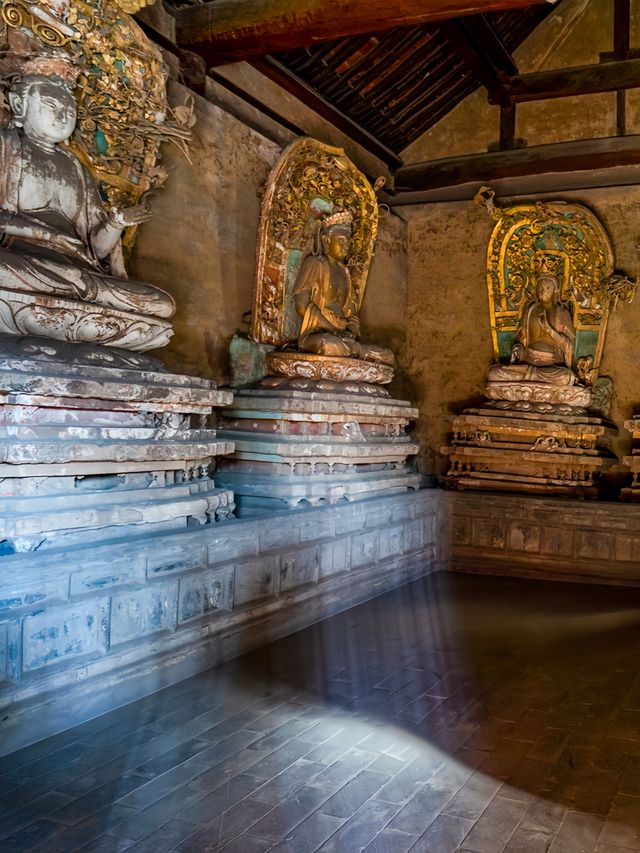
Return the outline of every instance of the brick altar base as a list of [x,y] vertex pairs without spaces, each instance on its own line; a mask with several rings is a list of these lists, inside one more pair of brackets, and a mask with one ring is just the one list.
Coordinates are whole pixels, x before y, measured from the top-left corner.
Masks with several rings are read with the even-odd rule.
[[441,546],[443,554],[448,553],[448,564],[454,571],[600,583],[612,583],[640,586],[640,507],[618,503],[573,501],[561,499],[466,493],[449,493],[443,496],[442,516],[451,525],[448,533],[443,529]]

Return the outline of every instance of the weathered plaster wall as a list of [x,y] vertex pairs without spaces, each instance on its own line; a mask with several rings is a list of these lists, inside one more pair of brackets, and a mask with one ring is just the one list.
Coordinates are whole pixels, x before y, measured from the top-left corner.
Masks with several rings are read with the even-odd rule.
[[[175,334],[168,347],[156,353],[171,370],[215,379],[221,384],[229,381],[228,348],[232,335],[243,326],[242,315],[251,309],[262,188],[282,149],[220,107],[196,95],[196,122],[190,147],[190,162],[171,144],[163,148],[163,163],[170,172],[166,186],[151,199],[152,218],[141,227],[130,265],[130,274],[166,289],[176,299]],[[391,213],[380,221],[380,234],[372,267],[363,312],[363,336],[397,345],[401,338],[406,296],[405,224]],[[172,103],[184,102],[188,91],[174,83],[171,88]]]
[[[382,211],[379,223],[379,229],[361,314],[361,336],[366,340],[387,346],[397,353],[404,344],[406,332],[406,315],[408,292],[407,226],[404,220],[393,214]],[[396,394],[396,388],[402,388],[402,377],[398,377],[390,388]]]
[[[598,64],[601,53],[612,51],[613,5],[611,0],[564,0],[561,4],[513,54],[521,73],[588,64]],[[528,146],[564,141],[608,136],[616,133],[615,92],[593,95],[533,102],[517,105],[516,137],[525,140]],[[482,87],[467,98],[435,126],[403,151],[403,157],[407,163],[482,152],[497,141],[499,133],[499,108],[488,104],[486,90]],[[627,133],[640,133],[640,89],[627,92]],[[640,46],[640,0],[631,0],[631,48]]]
[[305,134],[318,139],[326,144],[344,148],[347,154],[358,167],[375,180],[380,175],[390,180],[391,173],[387,164],[333,125],[296,97],[283,89],[247,62],[242,61],[221,66],[216,68],[216,74],[227,79],[240,89],[254,97],[277,114],[286,117]]
[[[481,401],[486,370],[493,360],[485,270],[487,245],[493,224],[484,210],[469,202],[428,205],[404,209],[408,219],[408,301],[406,339],[400,353],[400,363],[411,396],[421,410],[418,432],[423,449],[422,464],[425,472],[443,474],[446,470],[446,459],[439,452],[442,445],[447,443],[451,415],[468,405]],[[620,306],[610,319],[601,372],[614,378],[615,393],[611,419],[622,428],[614,449],[620,457],[630,449],[630,438],[622,427],[622,422],[640,407],[640,371],[637,366],[640,355],[640,300]],[[560,194],[560,198],[587,204],[602,221],[613,243],[616,268],[633,277],[640,277],[640,262],[636,246],[640,239],[640,186],[621,189],[614,188]],[[538,198],[556,199],[557,195]]]
[[[241,325],[242,314],[250,307],[253,282],[255,246],[260,206],[259,192],[278,156],[279,148],[218,107],[196,95],[196,122],[190,147],[190,162],[174,146],[164,145],[162,162],[170,172],[166,187],[156,193],[151,203],[152,218],[141,228],[130,267],[131,275],[151,282],[171,292],[177,303],[173,339],[168,347],[156,353],[171,370],[198,375],[224,382],[227,378],[227,352],[229,339]],[[186,100],[187,91],[175,83],[170,90],[173,103]]]

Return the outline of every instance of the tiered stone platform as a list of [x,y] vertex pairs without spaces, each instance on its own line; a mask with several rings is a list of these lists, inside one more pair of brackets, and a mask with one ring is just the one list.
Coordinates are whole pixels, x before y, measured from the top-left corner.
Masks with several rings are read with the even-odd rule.
[[298,390],[285,383],[279,387],[261,387],[239,391],[230,410],[225,414],[220,435],[235,444],[235,453],[220,462],[217,478],[220,484],[234,491],[240,512],[248,515],[282,509],[335,503],[340,500],[355,501],[419,488],[420,480],[407,459],[418,453],[418,446],[405,432],[419,412],[407,402],[391,399],[375,386],[360,386],[360,394],[355,383],[344,384],[348,391],[340,391],[340,384],[309,381],[303,383],[308,390]]
[[625,429],[632,433],[633,448],[631,454],[623,458],[623,462],[632,471],[632,481],[630,486],[621,490],[621,499],[629,501],[640,502],[640,414],[635,414],[632,418],[624,422]]
[[452,427],[453,437],[451,445],[441,450],[451,458],[446,480],[446,486],[459,490],[472,489],[593,498],[599,494],[599,475],[618,460],[609,448],[618,428],[603,418],[591,414],[584,408],[564,404],[487,401],[482,408],[470,408],[453,419]]
[[230,405],[232,393],[218,391],[214,382],[162,372],[161,364],[143,356],[101,348],[66,345],[26,338],[0,341],[0,551],[5,554],[123,538],[141,533],[167,532],[224,518],[233,513],[233,494],[216,487],[207,470],[214,457],[232,451],[233,445],[204,425],[214,406]]

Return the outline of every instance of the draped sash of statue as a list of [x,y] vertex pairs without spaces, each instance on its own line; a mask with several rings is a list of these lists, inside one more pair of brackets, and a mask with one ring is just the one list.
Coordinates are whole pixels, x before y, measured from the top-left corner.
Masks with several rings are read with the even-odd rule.
[[334,332],[344,331],[347,327],[347,321],[357,318],[354,305],[353,290],[348,269],[344,267],[349,287],[348,297],[340,315],[332,310],[329,305],[331,268],[329,260],[323,256],[310,255],[306,257],[297,278],[293,293],[294,297],[309,290],[309,300],[302,318],[299,341],[303,348],[306,340],[311,334],[318,332]]
[[18,213],[19,190],[22,174],[22,167],[23,155],[20,137],[16,131],[6,131],[0,135],[0,163],[4,163],[8,166],[0,171],[0,208],[13,213]]

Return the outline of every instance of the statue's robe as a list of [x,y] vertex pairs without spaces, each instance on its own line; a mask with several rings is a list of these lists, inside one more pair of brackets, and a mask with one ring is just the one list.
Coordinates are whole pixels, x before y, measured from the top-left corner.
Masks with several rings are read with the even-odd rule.
[[573,353],[576,334],[571,314],[563,305],[556,303],[547,314],[548,323],[558,334],[560,340],[553,339],[539,327],[539,318],[545,310],[538,300],[532,300],[524,306],[515,342],[519,347],[518,363],[507,365],[494,365],[490,368],[488,376],[489,381],[531,381],[566,386],[573,385],[577,378],[572,369]]
[[[344,266],[344,281],[332,282],[330,262],[325,256],[308,255],[304,260],[296,281],[293,294],[297,306],[304,306],[299,336],[299,345],[302,350],[321,353],[327,355],[355,355],[350,350],[350,341],[338,337],[338,333],[346,331],[348,327],[352,330],[354,340],[359,326],[355,297],[348,269]],[[327,347],[335,348],[340,351],[328,352]]]
[[347,266],[341,266],[344,276],[331,276],[331,261],[324,255],[309,255],[304,260],[295,283],[293,293],[297,311],[302,317],[298,343],[301,351],[327,356],[340,357],[354,357],[393,365],[396,359],[390,349],[358,342],[359,324],[357,298]]

